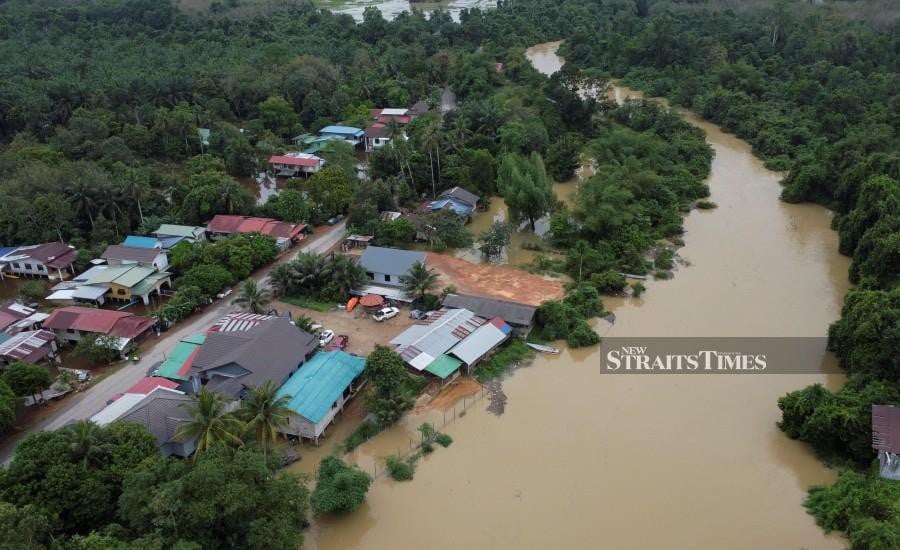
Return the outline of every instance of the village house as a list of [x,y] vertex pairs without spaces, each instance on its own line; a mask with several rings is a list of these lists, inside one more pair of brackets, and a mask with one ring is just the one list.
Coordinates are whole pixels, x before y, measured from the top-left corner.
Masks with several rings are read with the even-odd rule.
[[190,384],[185,384],[189,379],[189,371],[193,360],[206,338],[204,334],[194,334],[179,341],[172,350],[165,354],[165,358],[152,373],[154,377],[161,377],[169,380],[176,384],[176,388],[186,391],[190,389]]
[[365,358],[349,354],[342,351],[319,351],[282,385],[278,392],[278,396],[287,396],[289,400],[287,407],[295,412],[296,416],[290,417],[288,425],[280,429],[282,433],[317,441],[344,406],[364,383],[362,376],[366,362]]
[[417,372],[426,372],[444,381],[449,380],[456,376],[461,366],[465,365],[469,370],[511,336],[512,328],[502,319],[498,317],[488,320],[478,316],[466,309],[449,309],[445,308],[431,313],[425,318],[410,327],[390,341],[407,365]]
[[370,115],[374,121],[365,129],[365,151],[370,152],[379,149],[390,143],[391,139],[389,127],[392,123],[402,128],[411,122],[415,117],[428,111],[430,107],[426,101],[419,101],[409,109],[399,108],[370,109]]
[[324,166],[325,160],[315,155],[303,152],[292,151],[281,155],[274,155],[270,157],[269,163],[273,172],[276,176],[287,177],[308,176],[317,172]]
[[193,392],[199,392],[202,386],[228,396],[238,398],[243,396],[248,387],[271,381],[280,387],[318,348],[318,341],[316,337],[297,328],[289,318],[275,317],[244,331],[210,332],[193,358],[187,374],[191,380]]
[[42,244],[17,247],[8,247],[0,249],[0,280],[9,275],[17,277],[24,276],[45,277],[51,279],[64,280],[70,273],[74,275],[74,263],[77,258],[77,251],[73,246],[60,242],[52,242]]
[[43,325],[45,329],[52,330],[60,341],[75,344],[88,334],[106,335],[115,339],[115,348],[121,352],[125,352],[135,346],[139,341],[155,324],[154,318],[139,316],[125,312],[74,306],[55,309],[45,321]]
[[489,318],[500,317],[513,328],[517,335],[526,336],[532,327],[537,308],[528,304],[467,294],[454,293],[446,296],[441,304],[446,308],[460,308],[470,310],[480,317]]
[[160,247],[147,248],[122,245],[109,245],[101,256],[110,266],[131,265],[138,265],[155,269],[163,272],[169,265],[167,253]]
[[100,306],[108,299],[130,302],[139,301],[148,306],[152,295],[161,295],[167,289],[171,288],[171,273],[159,271],[155,268],[134,263],[130,264],[103,266],[95,266],[79,275],[75,279],[55,285],[46,300],[79,303],[92,303]]
[[13,335],[5,333],[0,333],[0,368],[19,361],[36,364],[58,360],[58,349],[54,332],[47,330],[31,330],[17,333]]
[[361,143],[364,137],[365,132],[362,129],[353,127],[338,125],[331,125],[323,128],[319,131],[319,135],[324,138],[338,138],[350,144],[355,147]]
[[462,188],[457,186],[442,192],[435,201],[431,201],[428,205],[428,209],[432,211],[450,210],[460,216],[470,218],[474,213],[477,207],[479,201],[478,196]]
[[191,420],[190,408],[194,405],[191,397],[182,392],[158,383],[147,394],[135,393],[126,393],[90,419],[101,426],[117,421],[141,424],[146,427],[154,439],[162,457],[176,456],[186,458],[192,455],[196,448],[196,437],[180,438],[176,434],[180,427]]
[[20,332],[34,330],[41,328],[42,322],[48,318],[50,314],[40,312],[35,309],[16,302],[0,306],[0,333],[12,334],[16,334]]
[[400,277],[408,273],[412,266],[417,262],[425,264],[427,255],[423,252],[371,246],[367,246],[360,257],[359,263],[365,270],[368,277],[377,286],[402,287]]
[[206,240],[206,230],[204,227],[179,225],[173,224],[161,224],[159,228],[152,234],[160,239],[179,237],[189,242],[197,242]]
[[218,240],[237,233],[247,234],[256,233],[275,238],[279,249],[283,251],[300,242],[305,237],[304,233],[307,228],[307,224],[294,224],[267,218],[233,215],[216,215],[208,224],[206,230],[211,240]]
[[126,237],[122,244],[122,246],[149,249],[159,249],[167,251],[185,239],[182,237],[177,236],[155,237],[137,236],[131,235]]

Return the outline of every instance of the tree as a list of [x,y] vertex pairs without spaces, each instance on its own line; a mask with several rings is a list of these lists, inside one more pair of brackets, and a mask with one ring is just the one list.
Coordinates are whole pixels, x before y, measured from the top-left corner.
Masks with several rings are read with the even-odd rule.
[[179,287],[184,286],[190,286],[199,288],[206,296],[214,296],[233,283],[233,276],[228,270],[220,265],[204,264],[199,264],[191,268],[182,275],[178,280]]
[[15,420],[16,406],[17,402],[16,395],[6,382],[0,378],[0,434],[6,433],[13,425]]
[[73,353],[76,357],[83,358],[95,365],[102,364],[109,364],[120,356],[121,352],[117,347],[117,339],[111,336],[97,333],[89,333],[82,337],[75,346]]
[[7,367],[3,374],[3,380],[16,395],[21,396],[31,395],[37,403],[38,400],[37,395],[41,393],[52,384],[52,379],[47,368],[43,366],[17,361]]
[[295,326],[308,333],[312,333],[313,329],[314,321],[309,317],[305,315],[298,315],[294,320]]
[[406,371],[402,357],[391,349],[377,344],[375,348],[368,356],[365,371],[367,378],[372,384],[373,390],[367,397],[367,402],[370,409],[375,415],[381,426],[389,426],[398,420],[404,412],[412,407],[414,400],[411,384],[410,376]]
[[331,276],[331,283],[335,285],[341,296],[347,296],[352,290],[357,290],[368,284],[369,280],[364,268],[351,257],[338,255],[331,259],[329,268]]
[[355,466],[348,465],[338,458],[334,457],[326,457],[319,465],[316,487],[312,495],[311,503],[314,511],[319,514],[326,513],[350,513],[357,509],[365,500],[366,494],[372,481],[370,476]]
[[307,186],[311,198],[324,218],[346,211],[350,204],[353,195],[352,186],[354,178],[352,172],[348,173],[340,165],[327,165],[309,178]]
[[221,445],[232,446],[240,446],[242,441],[239,435],[242,431],[243,425],[232,413],[226,412],[226,402],[219,394],[202,388],[200,392],[192,397],[193,403],[187,411],[191,419],[179,427],[176,433],[177,438],[197,438],[195,460],[202,454],[210,448]]
[[416,261],[410,268],[408,272],[400,277],[400,281],[405,291],[409,294],[415,296],[417,300],[424,300],[427,295],[438,286],[438,274],[432,269],[426,268],[422,262]]
[[30,504],[20,507],[4,502],[0,502],[0,540],[4,541],[4,546],[12,550],[29,550],[49,547],[49,542],[52,530],[50,522],[40,509]]
[[247,395],[242,401],[238,413],[238,417],[245,422],[247,432],[253,435],[257,443],[263,450],[263,456],[267,458],[268,446],[276,442],[280,429],[286,427],[290,421],[290,417],[298,415],[289,406],[291,395],[278,395],[279,388],[272,380],[268,380],[261,385],[250,387]]
[[486,257],[491,258],[500,254],[504,248],[509,244],[510,234],[510,229],[508,224],[502,221],[494,221],[489,229],[480,235],[481,244],[479,248]]
[[271,130],[281,137],[287,136],[293,131],[299,120],[298,116],[294,112],[290,103],[280,96],[269,96],[265,101],[261,102],[258,106],[261,118],[265,127]]
[[275,296],[280,296],[287,295],[293,288],[295,274],[291,264],[279,264],[273,268],[269,273],[269,283]]
[[253,313],[263,313],[271,300],[271,295],[268,289],[258,286],[256,281],[251,279],[244,282],[241,287],[238,296],[233,302],[246,310]]
[[111,451],[111,445],[102,442],[103,434],[100,426],[89,420],[82,420],[74,424],[65,428],[64,432],[70,452],[75,460],[81,460],[85,469],[99,460],[107,453]]
[[509,209],[511,221],[518,223],[524,220],[528,220],[533,231],[536,221],[550,211],[556,200],[552,187],[552,183],[546,173],[542,159],[537,153],[533,153],[529,158],[516,154],[509,154],[504,157],[498,172],[498,187]]
[[294,475],[276,474],[261,453],[248,449],[239,449],[233,453],[220,447],[203,452],[194,462],[157,459],[144,461],[128,475],[124,483],[117,516],[129,535],[157,542],[148,546],[158,548],[249,548],[268,550],[300,547],[303,539],[303,528],[307,526],[309,495],[302,478]]

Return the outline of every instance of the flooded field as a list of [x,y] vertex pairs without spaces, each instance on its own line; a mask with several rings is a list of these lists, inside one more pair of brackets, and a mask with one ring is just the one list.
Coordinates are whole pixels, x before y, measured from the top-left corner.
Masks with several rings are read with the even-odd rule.
[[[781,394],[817,381],[836,388],[842,381],[839,375],[697,376],[619,376],[600,373],[601,347],[541,357],[502,383],[508,402],[503,416],[494,416],[480,402],[444,430],[456,440],[450,448],[437,451],[420,462],[413,482],[397,483],[381,477],[373,485],[366,505],[351,516],[319,520],[308,535],[308,545],[319,549],[470,548],[530,549],[571,548],[841,548],[842,538],[824,535],[801,505],[808,485],[832,481],[835,473],[824,468],[805,446],[783,436],[775,424],[779,417],[776,401]],[[848,259],[837,254],[837,235],[829,229],[831,213],[816,205],[790,205],[779,201],[779,174],[766,170],[747,144],[686,113],[690,121],[704,130],[716,153],[709,182],[717,210],[692,212],[685,220],[686,245],[679,253],[691,263],[680,268],[672,281],[648,281],[645,299],[605,299],[617,323],[595,322],[600,334],[660,336],[823,336],[838,313],[847,285]],[[442,419],[442,412],[413,416],[355,451],[350,458],[371,473],[382,458],[405,447],[421,421]],[[554,43],[531,47],[528,58],[548,75],[561,66]],[[632,92],[619,88],[620,98]]]

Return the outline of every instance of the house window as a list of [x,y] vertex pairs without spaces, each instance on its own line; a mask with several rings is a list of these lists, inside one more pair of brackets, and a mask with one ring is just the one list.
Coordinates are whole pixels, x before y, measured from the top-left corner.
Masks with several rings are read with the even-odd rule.
[[117,289],[116,291],[117,295],[125,295],[126,293],[125,289]]
[[32,270],[33,268],[31,264],[27,263],[25,263],[24,266],[26,270]]
[[13,263],[12,266],[16,269],[20,269],[21,267],[19,263]]
[[70,328],[65,331],[69,334],[74,334],[77,332],[73,329]]
[[46,271],[46,267],[42,264],[38,264],[40,265],[37,265],[37,270],[40,271]]
[[374,279],[374,273],[370,272],[366,272],[367,277],[370,279]]
[[389,274],[385,274],[384,277],[384,281],[387,282],[391,282],[391,276]]

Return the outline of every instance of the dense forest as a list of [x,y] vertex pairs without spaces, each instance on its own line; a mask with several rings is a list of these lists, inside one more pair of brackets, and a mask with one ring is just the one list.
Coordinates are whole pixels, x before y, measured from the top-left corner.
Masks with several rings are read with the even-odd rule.
[[[613,106],[602,93],[610,76],[689,108],[749,141],[770,167],[786,171],[784,200],[821,202],[833,209],[842,252],[854,258],[849,278],[858,286],[847,295],[842,317],[829,331],[829,343],[851,376],[837,393],[813,385],[781,399],[784,432],[811,444],[826,459],[847,468],[834,486],[813,489],[807,505],[824,528],[846,531],[854,548],[900,547],[900,494],[872,471],[869,425],[871,403],[900,403],[900,205],[898,37],[895,25],[877,27],[799,3],[751,4],[738,12],[701,2],[530,0],[499,2],[496,10],[466,9],[455,23],[446,12],[403,14],[391,22],[369,7],[361,23],[300,3],[241,20],[183,13],[168,1],[125,0],[70,2],[13,0],[0,8],[0,244],[21,244],[61,239],[76,245],[84,262],[130,233],[145,234],[164,222],[202,224],[218,213],[262,214],[294,222],[320,223],[337,212],[349,212],[348,227],[376,235],[379,241],[403,247],[416,233],[408,224],[381,221],[378,212],[414,204],[456,184],[485,198],[504,196],[514,221],[526,227],[549,215],[551,245],[563,254],[545,266],[574,279],[566,300],[545,304],[538,313],[543,337],[570,337],[573,346],[597,342],[583,318],[603,313],[598,293],[623,291],[621,272],[644,273],[668,263],[681,235],[681,215],[705,195],[711,153],[700,131],[663,109],[639,102]],[[306,523],[305,488],[287,515],[273,505],[268,493],[292,495],[288,485],[266,475],[271,465],[253,449],[233,454],[214,452],[190,466],[143,460],[151,454],[141,433],[105,431],[92,434],[90,457],[72,433],[29,438],[0,482],[0,530],[22,547],[56,541],[76,548],[161,547],[177,544],[272,546],[297,535]],[[290,181],[283,192],[263,204],[240,182],[264,168],[268,155],[287,151],[293,136],[339,122],[363,126],[372,107],[409,106],[422,99],[436,106],[445,86],[455,91],[460,107],[445,116],[420,116],[402,138],[369,157],[370,181],[357,181],[353,153],[336,146],[323,152],[330,166],[307,180]],[[172,253],[180,290],[160,318],[174,323],[223,281],[236,282],[275,254],[266,240],[240,239]],[[230,490],[245,497],[231,504],[234,514],[259,508],[259,522],[217,522],[193,500],[177,511],[164,496],[192,484],[202,496],[226,474],[237,480]],[[562,38],[566,68],[547,80],[523,57],[524,46]],[[582,183],[571,209],[557,202],[549,185],[572,176],[583,151],[598,161],[598,174]],[[470,245],[473,237],[457,219],[438,217],[428,244],[435,249]],[[166,528],[170,512],[191,522],[180,538]],[[77,495],[92,495],[97,507],[77,507]],[[59,476],[59,484],[40,477],[49,467]],[[202,144],[197,128],[210,128],[209,145]],[[585,86],[600,93],[578,95]]]

